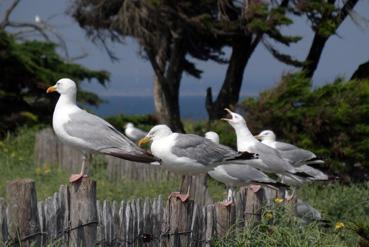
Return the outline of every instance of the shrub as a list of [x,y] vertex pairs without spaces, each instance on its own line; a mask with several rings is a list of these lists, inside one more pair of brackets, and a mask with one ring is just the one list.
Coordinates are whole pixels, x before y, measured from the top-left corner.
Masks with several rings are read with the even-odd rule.
[[285,75],[277,86],[262,93],[256,98],[246,98],[240,107],[245,111],[248,125],[255,134],[264,129],[272,129],[280,139],[284,139],[301,147],[311,150],[326,161],[327,168],[337,173],[353,175],[356,179],[364,179],[368,177],[369,163],[369,142],[367,138],[369,131],[369,82],[365,80],[359,81],[346,81],[337,78],[333,83],[312,90],[311,81],[299,73]]

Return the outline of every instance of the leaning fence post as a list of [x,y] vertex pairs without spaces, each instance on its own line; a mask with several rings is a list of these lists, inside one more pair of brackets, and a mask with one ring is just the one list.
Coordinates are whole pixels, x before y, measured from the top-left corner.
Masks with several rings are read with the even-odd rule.
[[39,246],[40,244],[41,234],[38,214],[37,201],[37,197],[34,180],[29,179],[20,179],[11,182],[7,184],[6,192],[8,207],[8,232],[11,239],[18,243],[22,246]]
[[87,177],[88,178],[84,178],[79,182],[71,184],[68,186],[70,198],[70,216],[69,239],[69,246],[95,246],[97,233],[97,227],[98,221],[96,203],[96,182]]

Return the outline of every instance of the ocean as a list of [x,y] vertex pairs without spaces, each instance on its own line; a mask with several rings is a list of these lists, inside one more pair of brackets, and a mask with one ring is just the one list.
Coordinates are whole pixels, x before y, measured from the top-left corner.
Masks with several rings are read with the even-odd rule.
[[[152,96],[103,96],[102,99],[107,102],[101,104],[99,107],[90,107],[89,110],[93,111],[98,115],[104,117],[120,114],[137,115],[147,114],[151,114],[155,112],[154,104]],[[207,119],[207,113],[205,107],[205,96],[180,96],[180,104],[181,118],[185,120],[187,119],[196,120]]]

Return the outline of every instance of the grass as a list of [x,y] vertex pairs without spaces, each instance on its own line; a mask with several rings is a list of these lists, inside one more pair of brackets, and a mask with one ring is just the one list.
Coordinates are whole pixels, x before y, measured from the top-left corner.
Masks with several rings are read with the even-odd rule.
[[[269,214],[264,214],[261,224],[237,232],[230,230],[227,238],[215,240],[214,246],[303,246],[358,246],[360,239],[355,232],[366,232],[362,229],[369,231],[369,182],[359,184],[353,184],[349,186],[338,184],[307,184],[298,191],[298,196],[322,212],[323,217],[332,223],[327,229],[316,223],[303,225],[292,216],[285,212],[289,209],[282,205],[277,205],[273,208],[266,209]],[[19,178],[32,178],[36,183],[38,199],[42,200],[51,195],[58,190],[60,184],[68,184],[68,174],[58,168],[50,167],[38,168],[34,166],[34,159],[33,155],[35,135],[39,128],[20,128],[15,135],[9,135],[0,142],[0,197],[5,197],[6,182]],[[106,165],[101,158],[96,158],[92,166],[92,178],[97,180],[97,196],[99,200],[127,200],[135,198],[155,197],[160,194],[167,195],[179,186],[179,181],[173,179],[164,181],[159,183],[124,180],[113,182],[108,179]],[[208,183],[210,193],[216,202],[225,198],[225,190],[223,184],[210,179]],[[334,228],[336,222],[342,222],[344,227],[338,230]]]

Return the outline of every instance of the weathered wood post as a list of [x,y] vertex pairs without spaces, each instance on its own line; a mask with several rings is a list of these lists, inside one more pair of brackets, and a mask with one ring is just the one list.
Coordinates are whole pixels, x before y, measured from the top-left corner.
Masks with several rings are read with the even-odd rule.
[[189,194],[191,195],[190,199],[192,200],[198,205],[204,206],[207,205],[214,203],[208,191],[207,181],[208,179],[207,175],[199,175],[195,176],[185,176],[185,180],[184,180],[180,190],[181,193],[185,194],[188,192],[188,188],[190,188]]
[[3,243],[7,242],[8,238],[7,217],[6,214],[6,209],[7,205],[4,199],[5,198],[0,198],[0,243]]
[[168,201],[165,215],[166,219],[165,220],[163,232],[165,232],[162,238],[162,246],[171,246],[182,247],[190,245],[190,236],[192,231],[191,226],[194,209],[194,201],[190,200],[183,202],[175,197],[171,197]]
[[40,246],[41,235],[37,205],[37,197],[35,185],[34,181],[30,179],[20,179],[11,182],[7,184],[6,192],[8,207],[8,231],[10,238],[17,243],[22,246]]
[[226,206],[220,202],[216,202],[218,203],[215,203],[215,212],[216,230],[217,237],[221,237],[220,238],[224,237],[232,232],[232,227],[234,227],[236,222],[236,210],[235,205],[234,203],[228,206]]
[[88,178],[83,178],[80,182],[71,184],[68,186],[70,198],[70,217],[69,240],[69,246],[95,246],[97,234],[97,226],[98,222],[96,202],[96,182],[87,177]]

